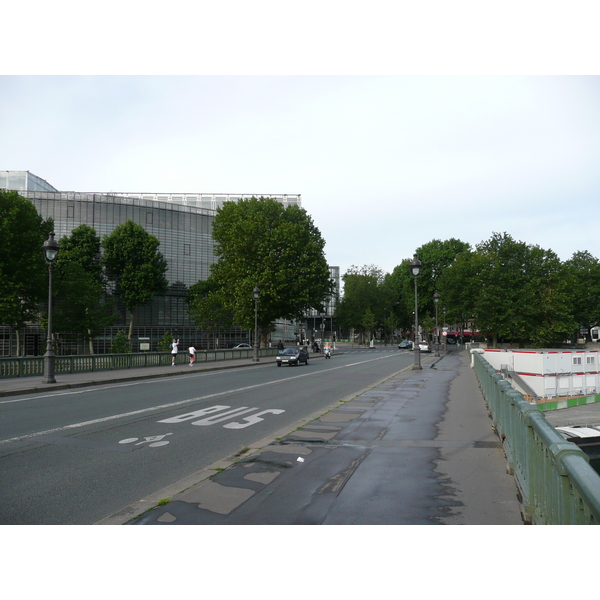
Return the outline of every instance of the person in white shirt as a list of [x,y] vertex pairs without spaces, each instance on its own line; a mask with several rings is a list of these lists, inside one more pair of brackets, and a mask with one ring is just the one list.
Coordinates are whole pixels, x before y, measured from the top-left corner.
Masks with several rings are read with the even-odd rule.
[[176,357],[178,350],[179,339],[175,340],[174,338],[171,345],[172,362],[172,366],[176,365],[175,364]]
[[190,367],[193,366],[195,359],[196,350],[194,346],[192,344],[188,349],[190,361],[189,365]]

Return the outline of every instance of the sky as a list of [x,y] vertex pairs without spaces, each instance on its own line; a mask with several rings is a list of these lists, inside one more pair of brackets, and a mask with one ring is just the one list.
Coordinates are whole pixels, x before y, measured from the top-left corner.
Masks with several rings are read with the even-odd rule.
[[600,76],[203,76],[0,76],[0,169],[31,171],[62,191],[99,192],[151,192],[275,194],[302,194],[302,204],[325,239],[326,260],[344,273],[350,266],[375,265],[388,273],[424,243],[455,237],[474,246],[497,232],[507,232],[516,239],[555,251],[563,261],[582,249],[600,258]]
[[[203,11],[204,22],[227,23],[227,28],[197,27],[197,21],[180,19],[183,2],[175,0],[171,11],[154,19],[138,14],[135,29],[127,22],[136,2],[108,0],[106,7],[120,8],[121,19],[110,21],[110,11],[95,16],[83,30],[65,22],[43,3],[36,19],[29,12],[27,44],[18,30],[12,34],[20,43],[11,45],[10,33],[3,35],[0,50],[11,50],[10,61],[0,62],[0,170],[29,170],[62,191],[176,193],[297,194],[325,240],[326,260],[344,273],[350,266],[374,265],[388,273],[425,243],[455,237],[474,246],[499,232],[555,252],[563,260],[584,249],[600,259],[600,85],[597,34],[584,12],[589,3],[574,1],[572,14],[548,9],[542,18],[532,2],[515,3],[521,18],[517,23],[507,14],[492,14],[496,27],[474,28],[473,3],[459,1],[450,12],[444,3],[431,2],[438,10],[435,15],[405,7],[404,22],[381,18],[386,2],[374,0],[372,12],[334,12],[335,2],[307,3],[308,8],[320,7],[322,22],[308,19],[308,13],[258,18],[261,10],[280,5],[262,0],[251,11],[246,3],[235,3],[237,19],[226,8]],[[427,17],[425,29],[406,28],[406,20]],[[52,36],[41,39],[35,34],[48,29],[47,19],[55,19]],[[285,28],[275,28],[273,20],[284,19]],[[475,45],[461,42],[468,32]]]

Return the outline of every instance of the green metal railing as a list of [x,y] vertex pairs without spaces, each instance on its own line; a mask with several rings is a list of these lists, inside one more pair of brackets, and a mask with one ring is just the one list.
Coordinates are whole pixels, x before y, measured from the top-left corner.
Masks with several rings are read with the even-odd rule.
[[534,524],[600,524],[600,477],[590,465],[588,456],[574,444],[565,440],[545,418],[543,413],[535,406],[528,403],[520,392],[516,391],[485,360],[475,349],[472,354],[473,365],[495,427],[502,440],[510,471],[514,476],[521,495],[525,521]]
[[[56,356],[55,363],[55,374],[91,372],[124,369],[165,366],[170,365],[172,361],[172,355],[168,352],[145,352],[141,353],[89,355]],[[0,378],[9,378],[35,376],[42,376],[44,367],[43,362],[43,356],[35,357],[18,357],[0,358]],[[253,355],[253,349],[227,349],[223,350],[197,351],[196,356],[196,363],[202,363],[241,359],[251,359]],[[277,348],[261,348],[259,352],[259,358],[274,356],[278,352]],[[176,364],[185,364],[189,362],[188,353],[178,353],[176,357]]]

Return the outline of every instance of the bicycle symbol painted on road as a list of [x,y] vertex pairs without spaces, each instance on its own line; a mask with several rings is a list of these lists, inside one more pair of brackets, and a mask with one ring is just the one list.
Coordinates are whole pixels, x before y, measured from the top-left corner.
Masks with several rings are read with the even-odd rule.
[[127,444],[137,442],[135,445],[141,445],[147,443],[149,447],[158,447],[166,445],[170,443],[169,441],[163,441],[163,437],[164,438],[169,435],[173,435],[171,433],[155,436],[146,436],[143,440],[138,442],[139,438],[129,438],[119,441],[119,444]]

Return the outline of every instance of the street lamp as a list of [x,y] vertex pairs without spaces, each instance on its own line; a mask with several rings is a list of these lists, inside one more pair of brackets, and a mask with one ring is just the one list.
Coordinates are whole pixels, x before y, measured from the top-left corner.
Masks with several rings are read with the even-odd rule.
[[[442,310],[443,314],[443,319],[444,327],[446,327],[446,318],[447,310],[446,306],[443,306]],[[444,331],[446,331],[446,335],[444,335],[444,351],[447,351],[447,330]]]
[[325,323],[324,321],[326,313],[324,311],[320,313],[321,317],[321,347],[320,345],[321,350],[322,352],[324,348],[325,336]]
[[253,362],[259,362],[258,351],[258,323],[257,319],[258,301],[260,294],[260,290],[257,285],[253,289],[253,295],[255,302],[255,329],[253,355]]
[[415,298],[415,308],[414,312],[415,316],[415,332],[413,348],[414,354],[414,359],[413,370],[423,369],[420,363],[420,350],[418,340],[418,297],[417,280],[422,264],[420,261],[415,253],[413,259],[410,265],[410,269],[414,278],[414,282],[415,290],[414,294]]
[[53,350],[52,337],[52,281],[53,267],[58,253],[59,247],[58,243],[54,238],[55,234],[53,231],[43,245],[43,250],[45,259],[48,265],[49,273],[49,291],[47,336],[46,351],[44,357],[44,375],[42,383],[57,383],[54,376],[55,358],[55,354]]
[[434,302],[435,306],[436,316],[436,349],[435,356],[438,357],[440,356],[439,351],[439,345],[440,337],[439,339],[438,318],[438,306],[440,295],[437,291],[435,291],[433,297]]

